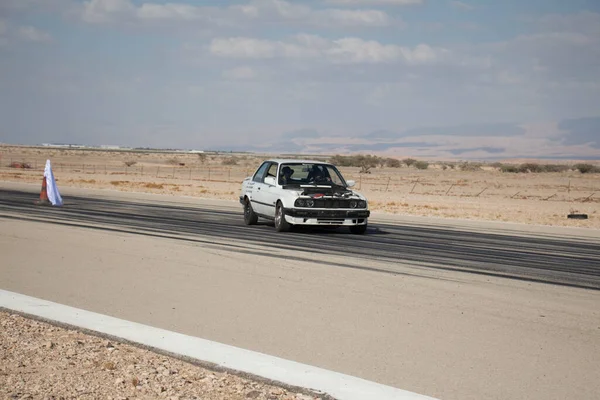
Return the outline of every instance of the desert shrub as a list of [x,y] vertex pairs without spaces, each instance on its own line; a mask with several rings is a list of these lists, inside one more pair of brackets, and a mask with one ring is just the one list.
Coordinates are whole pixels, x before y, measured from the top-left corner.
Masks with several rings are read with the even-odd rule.
[[197,153],[199,160],[201,164],[204,164],[207,158],[207,155],[204,153]]
[[440,166],[442,170],[447,170],[448,168],[448,164],[444,163],[441,163]]
[[232,166],[238,164],[238,158],[234,156],[230,157],[228,157],[222,160],[222,165]]
[[31,164],[30,164],[26,162],[13,162],[8,166],[11,168],[30,169],[31,169]]
[[171,158],[166,161],[166,162],[171,165],[178,165],[180,164],[180,160],[176,158]]
[[491,164],[490,165],[490,166],[497,169],[501,169],[503,165],[503,164],[499,162],[495,162]]
[[416,161],[414,164],[415,168],[422,170],[424,170],[428,168],[429,167],[429,163],[425,161]]
[[482,170],[481,164],[479,163],[474,163],[464,162],[460,164],[459,165],[459,169],[462,171],[477,171]]
[[405,158],[407,159],[403,159],[402,162],[409,167],[417,162],[417,160],[410,158]]
[[543,167],[540,165],[536,163],[524,163],[519,166],[519,170],[524,173],[528,172],[533,173],[539,173],[544,171]]
[[516,173],[521,172],[519,167],[518,165],[506,164],[502,164],[500,167],[501,172],[506,173]]
[[124,164],[128,167],[130,167],[138,163],[136,162],[138,161],[128,160],[123,162],[125,163]]
[[386,166],[392,168],[400,168],[401,166],[401,161],[397,159],[391,158],[387,158],[385,162]]
[[564,172],[570,170],[571,168],[569,165],[553,164],[542,165],[544,172]]
[[575,165],[574,166],[575,169],[582,173],[600,173],[600,168],[595,166],[591,164],[584,163],[580,163]]
[[336,155],[330,158],[330,162],[335,165],[341,167],[359,167],[367,169],[373,168],[378,165],[382,165],[382,158],[376,156],[370,155],[362,155],[358,155],[344,156],[340,155]]

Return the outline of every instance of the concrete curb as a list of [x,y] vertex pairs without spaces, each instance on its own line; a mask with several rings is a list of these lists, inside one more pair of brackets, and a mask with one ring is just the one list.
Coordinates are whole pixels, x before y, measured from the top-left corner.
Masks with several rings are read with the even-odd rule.
[[226,370],[233,370],[288,386],[308,389],[309,392],[324,393],[341,400],[375,399],[434,400],[436,399],[355,377],[272,356],[170,331],[120,319],[0,289],[0,307],[22,314],[28,315],[60,324],[70,326],[101,335],[106,335],[193,361],[215,365]]

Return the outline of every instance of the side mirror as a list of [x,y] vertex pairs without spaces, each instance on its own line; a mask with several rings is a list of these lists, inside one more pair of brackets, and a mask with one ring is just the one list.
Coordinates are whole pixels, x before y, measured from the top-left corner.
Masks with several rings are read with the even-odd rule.
[[264,183],[268,185],[275,186],[276,186],[276,181],[275,177],[269,176],[264,178]]
[[347,183],[347,187],[354,187],[356,183],[354,180],[347,180],[346,183]]

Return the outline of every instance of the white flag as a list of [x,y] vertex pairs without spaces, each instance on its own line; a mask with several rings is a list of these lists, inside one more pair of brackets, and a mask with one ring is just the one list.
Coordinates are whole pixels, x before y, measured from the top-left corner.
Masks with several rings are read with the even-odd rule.
[[45,165],[44,178],[46,179],[47,191],[48,198],[52,205],[57,206],[63,206],[63,201],[58,190],[54,176],[52,171],[51,166],[50,160],[47,160]]

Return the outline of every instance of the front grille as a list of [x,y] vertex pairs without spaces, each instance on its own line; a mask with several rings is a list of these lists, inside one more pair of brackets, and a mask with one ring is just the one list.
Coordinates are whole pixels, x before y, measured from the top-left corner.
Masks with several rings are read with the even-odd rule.
[[350,208],[350,200],[344,199],[316,199],[314,200],[315,204],[314,207],[317,208]]

